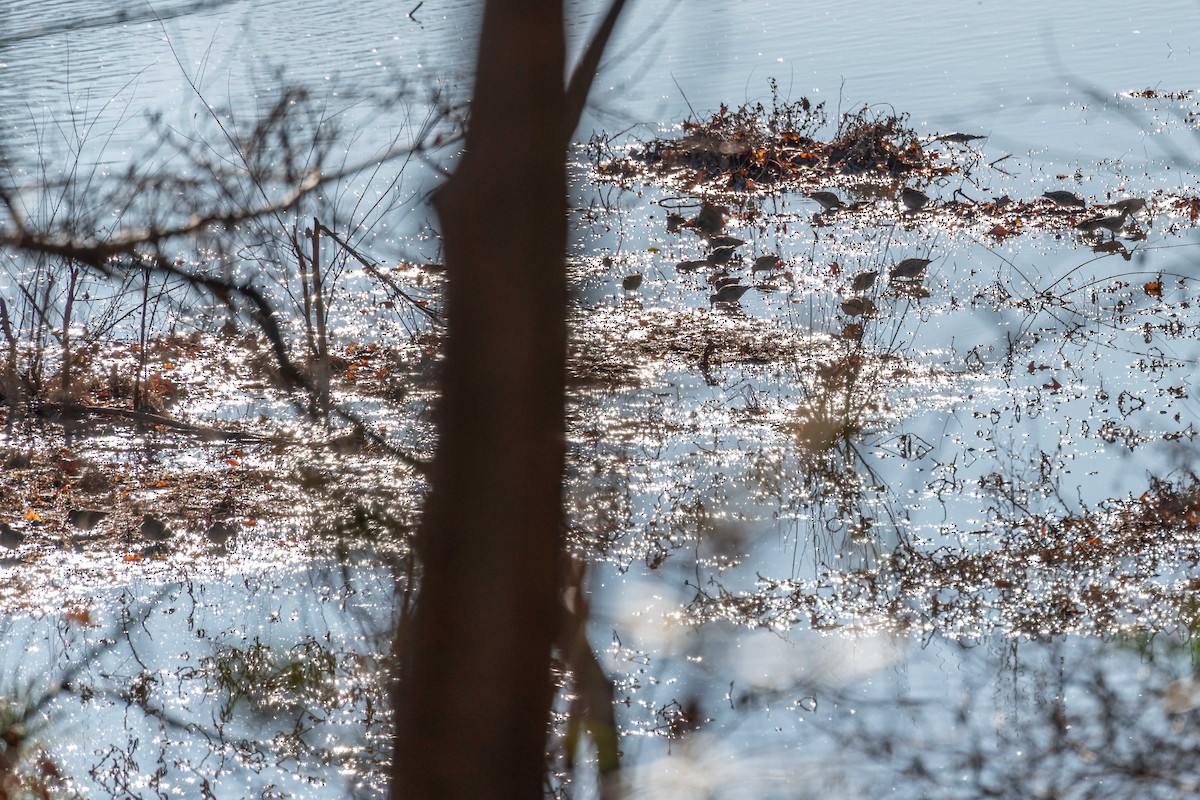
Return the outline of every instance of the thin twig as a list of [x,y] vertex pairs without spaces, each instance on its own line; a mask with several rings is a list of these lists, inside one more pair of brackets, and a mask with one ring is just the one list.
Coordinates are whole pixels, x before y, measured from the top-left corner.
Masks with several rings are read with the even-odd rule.
[[376,268],[374,264],[338,235],[322,224],[319,226],[322,231],[333,239],[361,264],[367,273],[381,281],[415,308],[428,316],[434,322],[442,325],[442,319],[437,313],[429,309],[420,301],[406,293],[389,277],[385,275]]

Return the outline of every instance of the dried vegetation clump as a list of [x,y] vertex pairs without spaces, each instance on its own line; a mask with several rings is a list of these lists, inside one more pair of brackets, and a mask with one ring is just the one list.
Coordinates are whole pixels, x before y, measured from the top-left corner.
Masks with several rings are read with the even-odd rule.
[[723,104],[717,113],[704,120],[683,122],[683,137],[672,139],[657,138],[631,150],[626,157],[596,160],[600,177],[618,182],[648,175],[690,187],[711,186],[730,191],[793,189],[826,184],[838,176],[880,177],[891,181],[912,177],[934,177],[952,170],[923,149],[914,130],[908,126],[908,116],[865,107],[842,118],[834,135],[826,142],[816,137],[828,122],[823,102],[814,104],[806,97],[791,102],[782,100],[772,80],[772,100],[769,108],[760,102],[733,109]]
[[[749,618],[768,626],[805,620],[817,628],[842,628],[867,624],[907,631],[936,629],[948,635],[977,636],[989,627],[1002,634],[1036,638],[1067,633],[1116,636],[1136,627],[1169,629],[1194,616],[1195,595],[1200,579],[1186,576],[1200,561],[1200,478],[1190,475],[1171,481],[1155,479],[1140,497],[1109,501],[1103,508],[1063,515],[1027,514],[1011,504],[1009,514],[999,513],[985,529],[957,533],[962,540],[978,543],[970,548],[940,547],[933,549],[901,543],[883,566],[850,570],[836,577],[836,590],[828,585],[831,576],[809,580],[761,581],[758,591],[710,597],[693,609],[699,618]],[[992,497],[1001,505],[1021,500],[1021,491],[1010,481],[993,474],[981,479],[982,498]]]
[[866,107],[845,116],[834,139],[821,149],[830,171],[853,175],[881,173],[898,178],[916,174],[932,174],[937,171],[931,158],[921,146],[914,130],[908,126],[908,114],[878,113]]

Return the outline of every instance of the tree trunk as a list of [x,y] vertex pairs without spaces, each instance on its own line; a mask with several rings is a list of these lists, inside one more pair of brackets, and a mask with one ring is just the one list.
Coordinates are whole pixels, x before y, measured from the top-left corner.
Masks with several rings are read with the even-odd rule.
[[435,201],[445,239],[447,336],[438,419],[439,439],[418,550],[423,565],[416,615],[399,694],[393,796],[411,800],[462,798],[535,798],[542,794],[548,714],[553,695],[549,669],[552,644],[560,625],[559,580],[563,522],[561,495],[564,453],[566,174],[568,103],[564,88],[565,56],[562,3],[556,0],[490,0],[486,4],[465,155]]

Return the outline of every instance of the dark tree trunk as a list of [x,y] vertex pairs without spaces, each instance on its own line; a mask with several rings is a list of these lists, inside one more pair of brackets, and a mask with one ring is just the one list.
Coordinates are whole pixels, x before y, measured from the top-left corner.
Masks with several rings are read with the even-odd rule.
[[454,175],[439,192],[436,203],[443,230],[447,273],[445,358],[438,418],[439,440],[418,547],[422,568],[415,621],[398,639],[401,671],[397,694],[397,727],[392,796],[409,800],[459,798],[533,798],[543,795],[549,713],[553,695],[549,657],[561,624],[565,377],[567,288],[564,264],[567,238],[566,150],[604,49],[626,0],[614,0],[566,86],[562,0],[488,0],[485,9],[465,153]]
[[447,336],[439,418],[439,443],[419,546],[422,568],[408,680],[402,691],[393,796],[411,800],[459,798],[534,798],[542,794],[548,711],[553,694],[549,671],[552,644],[559,629],[558,584],[561,552],[566,288],[564,261],[566,237],[564,45],[562,3],[543,0],[490,0],[486,6],[465,156],[435,201],[445,239]]

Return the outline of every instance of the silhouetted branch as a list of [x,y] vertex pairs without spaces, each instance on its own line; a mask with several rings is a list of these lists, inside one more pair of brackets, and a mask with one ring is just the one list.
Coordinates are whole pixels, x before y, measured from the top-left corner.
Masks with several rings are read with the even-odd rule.
[[582,114],[589,93],[599,67],[599,62],[627,0],[613,0],[597,32],[588,45],[572,73],[566,91],[566,105],[565,114],[566,128],[563,133],[564,138],[568,141]]
[[186,16],[212,10],[221,6],[234,4],[233,0],[196,0],[163,12],[148,4],[135,11],[122,9],[97,16],[88,16],[72,19],[70,15],[52,15],[53,22],[26,30],[0,36],[0,49],[17,43],[65,33],[82,31],[119,25],[134,25]]
[[335,241],[362,265],[365,271],[382,282],[416,309],[426,315],[435,323],[442,324],[442,319],[437,313],[427,308],[420,302],[405,292],[389,277],[383,274],[364,256],[337,234],[322,224],[319,229]]
[[[18,234],[0,235],[0,247],[13,247],[27,251],[74,259],[94,268],[107,275],[112,275],[108,260],[123,255],[132,255],[144,247],[156,247],[168,240],[195,234],[213,225],[228,227],[248,220],[292,209],[305,195],[332,179],[312,173],[283,199],[255,209],[241,211],[195,215],[184,224],[161,229],[133,230],[104,240],[76,241],[65,239],[58,240],[32,233],[18,214],[13,213],[12,220]],[[11,211],[15,210],[6,193],[0,192],[0,199]]]

